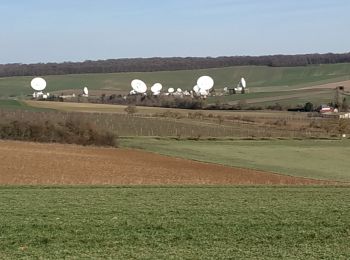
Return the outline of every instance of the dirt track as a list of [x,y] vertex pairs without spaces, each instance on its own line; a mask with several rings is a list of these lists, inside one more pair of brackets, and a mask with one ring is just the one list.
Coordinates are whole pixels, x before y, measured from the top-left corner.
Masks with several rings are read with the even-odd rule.
[[111,185],[128,185],[193,184],[225,185],[238,184],[327,184],[327,182],[292,177],[244,169],[238,169],[222,166],[172,158],[147,152],[124,149],[116,149],[83,147],[70,145],[44,144],[17,142],[0,141],[0,184],[16,184],[69,185],[77,184],[96,185],[106,184]]

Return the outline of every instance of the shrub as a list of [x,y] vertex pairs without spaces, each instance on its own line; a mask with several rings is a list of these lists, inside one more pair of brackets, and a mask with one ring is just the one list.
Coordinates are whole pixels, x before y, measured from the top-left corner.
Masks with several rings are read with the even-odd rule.
[[271,110],[282,111],[283,109],[283,107],[278,103],[273,104],[275,105],[271,105],[267,106],[267,109]]
[[133,114],[137,113],[137,109],[136,106],[131,105],[127,106],[124,110],[128,115],[135,115]]
[[307,112],[312,112],[314,108],[314,107],[313,103],[309,102],[307,102],[304,106],[304,111]]
[[117,146],[116,140],[116,136],[112,133],[104,130],[98,129],[90,123],[80,120],[68,119],[64,122],[55,123],[50,121],[41,122],[17,121],[12,121],[8,123],[2,123],[0,126],[0,138],[3,139],[16,140],[40,142],[47,142],[62,143],[84,145],[111,146]]

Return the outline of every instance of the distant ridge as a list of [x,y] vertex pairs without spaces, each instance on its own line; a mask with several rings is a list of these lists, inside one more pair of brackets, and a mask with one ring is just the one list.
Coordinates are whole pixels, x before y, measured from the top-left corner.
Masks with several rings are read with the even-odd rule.
[[150,58],[114,59],[93,61],[89,60],[82,62],[47,63],[27,64],[23,64],[17,63],[0,65],[0,77],[25,76],[36,76],[74,74],[97,73],[139,72],[172,71],[230,67],[233,66],[246,66],[250,65],[278,67],[289,67],[313,65],[323,64],[350,63],[350,51],[349,53],[337,54],[332,53],[322,54],[275,55],[263,56],[233,56],[211,57],[176,57],[162,58],[158,57]]

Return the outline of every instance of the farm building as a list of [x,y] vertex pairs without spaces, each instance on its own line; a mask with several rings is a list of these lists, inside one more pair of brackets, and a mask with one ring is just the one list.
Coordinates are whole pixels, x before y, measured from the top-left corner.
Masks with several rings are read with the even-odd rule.
[[334,109],[331,107],[327,105],[321,105],[320,109],[319,107],[319,112],[322,114],[326,114],[334,112]]

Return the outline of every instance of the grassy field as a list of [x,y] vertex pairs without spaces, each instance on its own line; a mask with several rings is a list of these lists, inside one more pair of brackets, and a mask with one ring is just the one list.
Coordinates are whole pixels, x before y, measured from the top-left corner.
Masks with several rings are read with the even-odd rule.
[[0,109],[11,110],[18,110],[37,111],[49,111],[50,109],[51,108],[43,107],[37,107],[28,105],[26,102],[17,100],[7,99],[0,99]]
[[273,96],[273,100],[269,101],[268,99],[262,101],[256,100],[252,100],[249,102],[254,102],[253,104],[257,106],[260,106],[265,107],[269,105],[273,105],[277,103],[285,107],[291,106],[295,106],[299,105],[302,106],[306,104],[308,102],[310,102],[314,104],[315,108],[320,105],[323,104],[327,104],[333,102],[334,102],[335,92],[334,90],[323,90],[321,91],[309,91],[311,92],[304,91],[300,91],[297,95],[287,93],[286,95],[276,96],[277,95]]
[[244,107],[245,106],[255,106],[265,108],[269,105],[273,105],[277,103],[286,107],[291,106],[289,107],[298,106],[296,105],[302,106],[308,102],[312,102],[316,106],[323,104],[327,104],[334,101],[335,94],[335,90],[330,89],[326,89],[320,90],[314,89],[316,90],[297,90],[285,91],[263,92],[248,93],[243,95],[234,95],[224,96],[210,97],[206,103],[213,104],[219,103],[224,104],[226,103],[234,105],[240,104]]
[[[330,65],[322,65],[303,67],[278,68],[259,66],[248,66],[186,71],[159,72],[145,73],[84,74],[76,75],[45,76],[48,83],[47,92],[75,89],[81,90],[84,86],[88,86],[91,90],[118,91],[130,91],[130,81],[135,78],[139,78],[144,80],[149,85],[160,82],[166,87],[179,87],[185,89],[191,89],[196,83],[197,78],[202,75],[211,75],[215,80],[217,89],[221,89],[227,86],[236,86],[242,76],[247,79],[251,92],[262,92],[266,91],[270,92],[294,89],[317,84],[341,81],[350,79],[350,64],[332,64]],[[32,77],[12,77],[8,78],[0,78],[0,96],[24,96],[32,93],[30,86],[30,81]]]
[[132,188],[122,187],[70,187],[64,188],[0,187],[0,206],[1,210],[0,227],[0,259],[76,259],[80,258],[119,259],[350,259],[350,250],[348,245],[350,233],[350,188],[297,187],[293,188],[263,187],[259,188],[251,187],[136,187]]
[[277,140],[255,141],[246,140],[238,141],[199,141],[144,138],[121,139],[121,146],[146,150],[166,155],[232,166],[262,170],[295,176],[312,178],[343,181],[350,182],[350,163],[348,159],[350,155],[350,140]]

